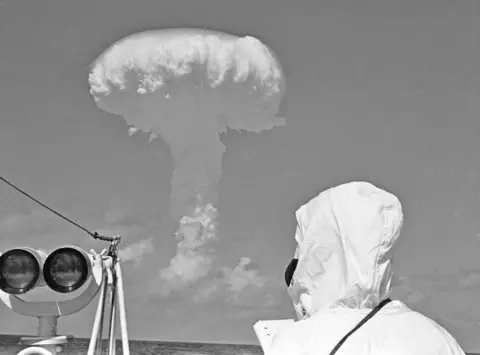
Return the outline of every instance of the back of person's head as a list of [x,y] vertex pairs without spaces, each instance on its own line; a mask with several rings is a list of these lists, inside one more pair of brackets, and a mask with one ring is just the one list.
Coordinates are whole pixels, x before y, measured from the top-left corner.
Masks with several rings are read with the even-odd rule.
[[353,308],[374,308],[383,300],[390,296],[393,273],[392,268],[392,257],[393,247],[399,236],[403,221],[402,207],[398,197],[367,182],[351,182],[325,190],[298,209],[296,215],[298,225],[295,236],[297,247],[294,258],[298,261],[292,263],[286,277],[289,284],[289,293],[300,318],[308,317],[324,309],[337,306]]

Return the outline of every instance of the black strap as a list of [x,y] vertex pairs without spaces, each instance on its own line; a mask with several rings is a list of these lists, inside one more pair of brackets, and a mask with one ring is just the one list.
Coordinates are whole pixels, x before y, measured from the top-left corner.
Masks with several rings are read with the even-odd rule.
[[370,319],[378,312],[387,304],[392,300],[388,298],[381,302],[370,312],[348,333],[339,341],[330,353],[329,355],[334,355],[347,339],[364,324]]

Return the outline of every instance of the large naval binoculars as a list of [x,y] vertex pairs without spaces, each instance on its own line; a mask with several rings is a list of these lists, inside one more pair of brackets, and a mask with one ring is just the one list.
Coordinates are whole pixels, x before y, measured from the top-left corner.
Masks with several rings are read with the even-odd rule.
[[13,248],[0,255],[0,290],[12,295],[21,295],[26,293],[35,288],[46,286],[55,291],[61,293],[69,293],[75,291],[84,285],[92,275],[93,260],[93,256],[80,248],[75,246],[64,246],[53,251],[48,255],[41,250],[37,250],[27,247]]

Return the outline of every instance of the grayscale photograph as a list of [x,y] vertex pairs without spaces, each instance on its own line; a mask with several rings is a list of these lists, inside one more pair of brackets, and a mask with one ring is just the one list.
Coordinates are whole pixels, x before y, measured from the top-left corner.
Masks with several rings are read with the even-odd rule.
[[480,0],[0,0],[0,355],[480,355],[480,195],[480,98]]

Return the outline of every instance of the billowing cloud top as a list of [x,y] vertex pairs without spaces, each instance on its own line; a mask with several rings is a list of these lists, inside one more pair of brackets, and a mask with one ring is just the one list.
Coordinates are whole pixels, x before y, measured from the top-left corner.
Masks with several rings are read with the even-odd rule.
[[[214,120],[217,132],[224,132],[226,127],[257,132],[285,124],[285,119],[275,117],[285,90],[285,83],[281,66],[271,51],[257,39],[250,37],[239,38],[231,35],[210,31],[190,29],[175,29],[143,32],[123,39],[116,43],[106,51],[93,63],[89,79],[91,91],[99,107],[111,113],[123,115],[128,123],[141,130],[163,136],[166,130],[165,117],[152,121],[147,120],[141,113],[154,103],[147,98],[154,95],[155,109],[163,108],[157,115],[171,115],[170,119],[177,119],[181,111],[184,119],[191,119],[195,110],[203,111],[193,115],[196,119]],[[139,113],[144,119],[137,119]]]

